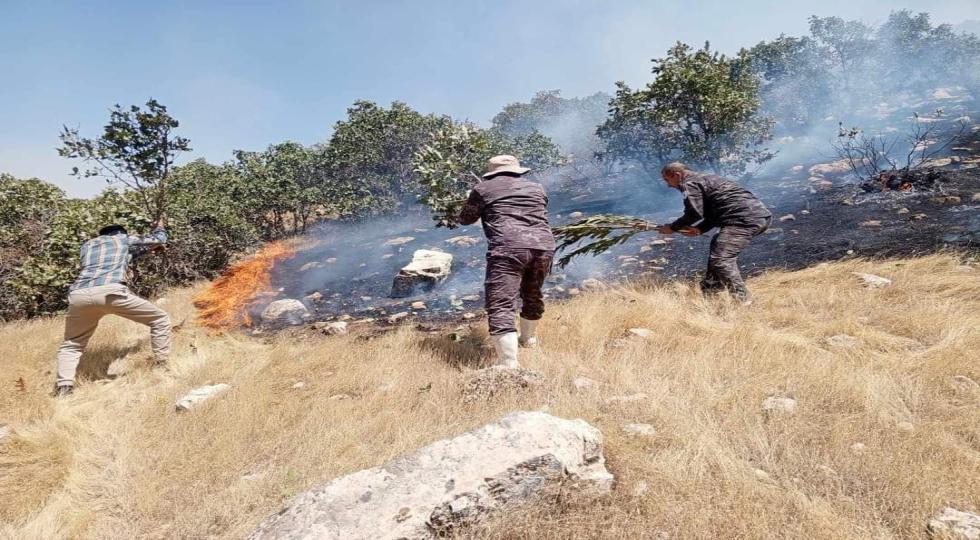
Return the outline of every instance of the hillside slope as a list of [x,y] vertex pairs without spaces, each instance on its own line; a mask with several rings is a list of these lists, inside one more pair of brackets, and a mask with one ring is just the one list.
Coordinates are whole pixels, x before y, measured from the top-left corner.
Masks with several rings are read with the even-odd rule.
[[[105,320],[80,370],[89,380],[67,401],[50,399],[51,365],[62,327],[60,317],[0,326],[0,421],[15,430],[0,445],[0,538],[241,538],[288,497],[325,480],[379,463],[432,441],[468,430],[517,409],[548,409],[553,415],[582,418],[601,429],[606,439],[606,456],[618,482],[611,498],[588,508],[545,508],[493,524],[479,534],[494,537],[733,537],[871,538],[920,536],[928,518],[946,506],[980,510],[980,421],[980,298],[980,267],[948,254],[901,261],[844,261],[793,272],[773,272],[751,280],[758,302],[747,308],[701,298],[685,285],[635,286],[585,295],[551,308],[542,325],[542,348],[524,355],[523,363],[547,376],[542,391],[464,405],[459,394],[470,367],[482,358],[483,323],[473,323],[473,335],[458,342],[406,328],[381,335],[326,337],[301,332],[260,339],[236,334],[213,336],[192,324],[191,290],[173,291],[162,305],[186,322],[176,337],[172,369],[168,373],[139,365],[123,376],[103,381],[108,364],[117,357],[142,358],[148,348],[144,329],[120,320]],[[232,389],[203,408],[177,415],[172,405],[185,391],[209,382],[228,382]],[[764,416],[759,405],[769,395],[792,396],[799,404],[795,415]],[[895,280],[887,289],[866,289],[852,273],[871,272]],[[656,435],[641,438],[623,431],[625,423],[651,423]],[[650,327],[653,336],[619,341],[631,327]],[[597,390],[577,390],[571,382],[581,376],[599,382]],[[646,399],[609,403],[607,398],[639,393]],[[842,333],[856,339],[834,346],[825,339]]]

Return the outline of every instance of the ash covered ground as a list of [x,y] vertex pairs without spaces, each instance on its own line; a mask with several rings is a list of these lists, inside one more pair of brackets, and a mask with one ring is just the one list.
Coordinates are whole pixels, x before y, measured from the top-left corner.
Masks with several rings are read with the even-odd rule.
[[[774,213],[774,225],[747,248],[740,259],[743,272],[749,275],[772,268],[797,268],[846,257],[899,257],[949,249],[976,250],[980,245],[980,129],[975,125],[945,151],[916,173],[911,191],[870,190],[840,162],[828,161],[828,138],[784,142],[783,154],[766,171],[744,184],[762,198]],[[308,246],[274,269],[269,299],[301,298],[317,321],[347,319],[385,324],[422,321],[434,323],[479,318],[482,314],[482,289],[486,244],[479,225],[454,229],[436,228],[424,208],[413,207],[400,216],[349,224],[326,224],[310,234]],[[582,256],[564,269],[556,267],[544,290],[551,300],[577,294],[590,278],[609,283],[640,277],[691,279],[704,269],[711,233],[700,238],[668,237],[645,233],[597,258]],[[681,214],[681,195],[662,186],[659,178],[628,171],[593,177],[580,171],[564,171],[539,179],[549,188],[552,225],[559,225],[596,213],[629,214],[661,223]],[[419,248],[443,251],[453,254],[452,274],[435,288],[404,298],[390,298],[393,278]],[[958,105],[961,115],[975,109],[963,100]],[[906,116],[898,114],[882,122],[900,123]],[[261,301],[252,308],[257,315],[264,306]]]

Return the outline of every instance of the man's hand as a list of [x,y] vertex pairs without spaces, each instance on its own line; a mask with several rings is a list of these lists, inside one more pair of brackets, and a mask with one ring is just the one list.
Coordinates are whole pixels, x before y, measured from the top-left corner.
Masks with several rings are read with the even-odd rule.
[[699,228],[695,227],[682,227],[679,232],[683,235],[690,237],[694,237],[698,236],[702,234],[702,232]]
[[661,225],[653,229],[657,232],[663,235],[670,235],[675,232],[670,225]]

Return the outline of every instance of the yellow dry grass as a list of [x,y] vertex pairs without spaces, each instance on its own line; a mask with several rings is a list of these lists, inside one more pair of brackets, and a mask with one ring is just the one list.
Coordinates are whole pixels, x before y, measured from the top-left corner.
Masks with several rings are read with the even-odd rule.
[[[16,433],[0,444],[0,538],[240,538],[294,494],[333,477],[378,464],[407,451],[489,422],[515,409],[546,409],[557,416],[583,418],[602,430],[617,488],[606,500],[587,507],[545,507],[501,520],[474,535],[512,538],[695,538],[885,538],[921,536],[927,519],[947,504],[975,512],[980,506],[980,389],[957,375],[980,382],[980,271],[954,256],[938,255],[911,260],[884,262],[848,261],[792,272],[774,272],[751,281],[758,300],[748,309],[701,298],[682,284],[609,290],[552,307],[541,326],[542,348],[522,355],[523,364],[546,375],[542,391],[463,405],[459,390],[479,352],[473,341],[458,343],[404,329],[371,340],[350,336],[260,339],[239,335],[212,336],[188,323],[177,336],[170,374],[141,365],[118,379],[96,382],[116,357],[140,358],[147,346],[145,329],[120,320],[105,320],[83,361],[87,379],[72,398],[56,402],[49,397],[52,359],[61,333],[60,318],[0,326],[0,423],[11,423]],[[199,409],[177,415],[172,405],[185,391],[209,382],[228,382],[233,389]],[[768,395],[793,396],[799,403],[796,415],[764,416],[759,405]],[[191,317],[192,290],[173,291],[165,305],[178,321]],[[863,288],[852,271],[870,272],[894,279],[894,286],[879,290]],[[621,426],[641,421],[657,428],[653,437],[628,435]],[[650,327],[654,335],[613,346],[630,327]],[[824,339],[837,334],[853,335],[859,343],[851,348],[832,348]],[[576,391],[571,381],[585,376],[601,383],[596,391]],[[609,404],[606,398],[645,392],[644,400]],[[14,386],[22,376],[27,390]]]

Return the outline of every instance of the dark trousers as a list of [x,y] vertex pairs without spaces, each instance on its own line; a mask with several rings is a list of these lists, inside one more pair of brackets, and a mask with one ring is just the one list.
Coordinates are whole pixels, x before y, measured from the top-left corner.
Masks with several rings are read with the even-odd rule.
[[520,249],[495,250],[487,254],[487,262],[485,282],[486,309],[488,315],[490,334],[495,335],[516,332],[515,319],[518,299],[522,300],[521,317],[530,320],[539,320],[544,312],[544,303],[541,289],[551,267],[554,254],[552,250]]
[[771,223],[771,218],[764,218],[755,223],[748,223],[744,225],[730,225],[721,227],[720,232],[711,240],[707,272],[701,284],[702,290],[709,293],[718,292],[725,288],[736,298],[742,301],[748,300],[751,296],[740,273],[738,266],[737,257],[753,238],[766,231]]

